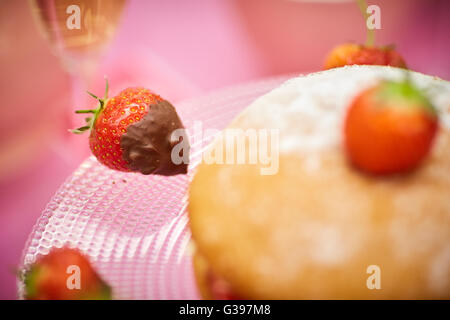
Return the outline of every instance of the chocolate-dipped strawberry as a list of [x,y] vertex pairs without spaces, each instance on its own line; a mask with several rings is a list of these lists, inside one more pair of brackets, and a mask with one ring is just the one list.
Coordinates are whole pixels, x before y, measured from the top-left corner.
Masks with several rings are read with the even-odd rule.
[[138,172],[145,174],[173,175],[186,173],[189,159],[189,145],[183,125],[175,109],[170,102],[163,99],[158,95],[145,88],[138,87],[125,89],[113,98],[107,98],[108,85],[103,99],[89,93],[100,102],[97,109],[89,110],[80,110],[76,113],[90,113],[94,115],[86,119],[87,125],[71,131],[75,133],[82,133],[91,129],[89,140],[91,151],[101,163],[112,169],[128,172]]

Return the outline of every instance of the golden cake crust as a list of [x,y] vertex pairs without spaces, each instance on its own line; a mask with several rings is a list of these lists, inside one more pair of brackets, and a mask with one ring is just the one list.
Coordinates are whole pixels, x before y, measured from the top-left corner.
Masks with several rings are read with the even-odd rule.
[[[207,268],[227,281],[238,296],[253,299],[409,299],[450,298],[450,131],[442,125],[430,155],[418,169],[410,174],[388,178],[372,177],[357,171],[348,164],[340,144],[334,142],[313,151],[300,146],[280,152],[278,173],[274,175],[261,175],[259,165],[200,164],[189,191],[189,205],[190,225],[197,252],[196,274],[204,297],[211,297],[202,278]],[[379,266],[381,273],[381,290],[369,290],[366,284],[368,277],[367,268],[372,265]],[[245,112],[232,124],[236,127],[251,127],[251,113]],[[258,120],[261,128],[266,122]]]

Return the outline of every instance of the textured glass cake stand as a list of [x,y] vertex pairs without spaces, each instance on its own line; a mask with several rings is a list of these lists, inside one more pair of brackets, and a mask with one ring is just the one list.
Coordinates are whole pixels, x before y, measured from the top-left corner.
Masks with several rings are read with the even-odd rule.
[[[113,171],[101,165],[92,157],[88,158],[63,184],[46,207],[33,229],[25,246],[21,262],[25,269],[39,256],[47,254],[51,248],[66,245],[78,248],[89,256],[99,273],[112,287],[115,299],[198,299],[199,295],[195,283],[189,246],[190,234],[186,209],[187,202],[186,191],[196,165],[200,160],[201,152],[213,137],[205,135],[205,129],[222,129],[244,108],[259,96],[271,90],[289,77],[283,76],[232,87],[195,99],[177,104],[177,109],[190,135],[191,147],[191,160],[188,174],[171,177],[151,176]],[[193,126],[197,120],[202,121],[203,138],[193,137]],[[18,281],[19,298],[23,298],[23,284]]]

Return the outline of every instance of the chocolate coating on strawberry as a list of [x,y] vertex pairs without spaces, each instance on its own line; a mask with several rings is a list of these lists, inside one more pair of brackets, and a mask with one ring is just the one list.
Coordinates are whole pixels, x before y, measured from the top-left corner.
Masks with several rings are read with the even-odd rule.
[[[178,164],[174,163],[172,156],[172,150],[177,144],[182,143],[188,147],[188,142],[182,140],[187,138],[185,134],[181,136],[177,135],[172,135],[176,129],[185,129],[174,107],[167,100],[162,100],[150,105],[148,112],[140,121],[129,126],[126,133],[122,135],[120,145],[123,151],[123,157],[132,171],[137,171],[143,174],[156,174],[168,176],[187,173],[187,163],[182,162]],[[182,158],[183,154],[188,148],[182,148],[178,156]]]

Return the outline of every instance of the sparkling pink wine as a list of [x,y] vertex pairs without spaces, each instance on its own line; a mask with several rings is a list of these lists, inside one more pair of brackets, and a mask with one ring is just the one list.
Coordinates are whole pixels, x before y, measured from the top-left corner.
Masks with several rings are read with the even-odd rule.
[[58,50],[60,54],[65,54],[69,53],[76,54],[99,51],[109,42],[113,36],[126,0],[29,0],[35,17],[41,30],[53,47]]

